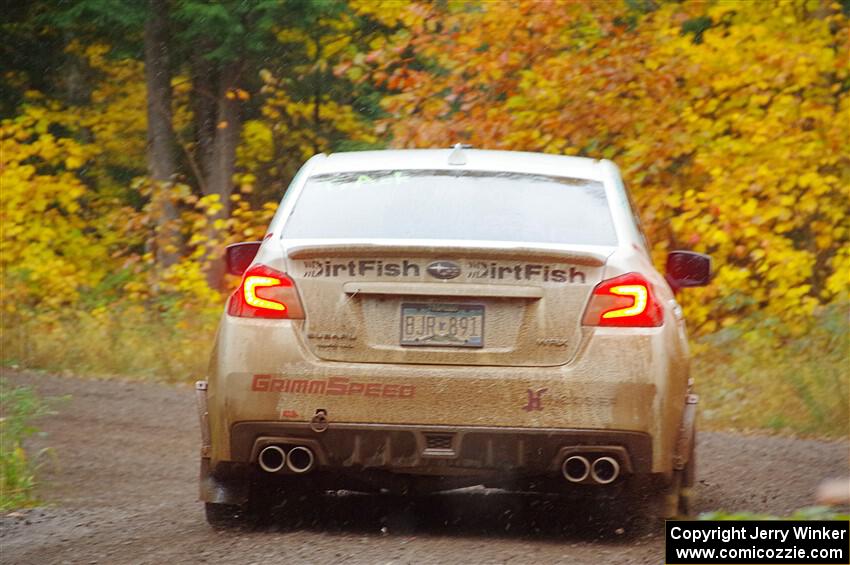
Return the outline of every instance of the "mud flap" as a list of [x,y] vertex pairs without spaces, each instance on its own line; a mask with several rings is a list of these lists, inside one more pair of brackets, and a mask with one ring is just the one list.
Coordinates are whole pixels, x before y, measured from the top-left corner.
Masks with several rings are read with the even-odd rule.
[[698,395],[690,393],[686,395],[685,405],[679,430],[674,454],[673,465],[674,470],[671,482],[664,493],[662,515],[665,519],[680,516],[686,516],[691,513],[693,504],[693,496],[692,489],[696,478],[694,454],[696,437],[696,420]]
[[[695,427],[697,408],[699,397],[695,394],[687,394],[686,401],[678,434],[676,446],[674,454],[673,465],[674,470],[679,471],[685,470],[693,452],[695,437]],[[685,475],[693,475],[693,473],[685,473]],[[683,486],[692,486],[692,483]],[[691,482],[694,477],[690,477]]]
[[210,434],[208,417],[207,394],[208,385],[207,381],[196,381],[195,385],[196,397],[196,403],[198,412],[201,436],[201,457],[209,457],[211,446]]

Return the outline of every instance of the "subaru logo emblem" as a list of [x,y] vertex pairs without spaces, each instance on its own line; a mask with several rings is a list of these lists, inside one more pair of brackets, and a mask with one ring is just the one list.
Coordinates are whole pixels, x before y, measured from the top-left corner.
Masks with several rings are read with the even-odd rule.
[[460,275],[461,271],[460,267],[455,263],[448,261],[436,261],[427,266],[427,271],[432,277],[440,279],[452,279],[457,277]]

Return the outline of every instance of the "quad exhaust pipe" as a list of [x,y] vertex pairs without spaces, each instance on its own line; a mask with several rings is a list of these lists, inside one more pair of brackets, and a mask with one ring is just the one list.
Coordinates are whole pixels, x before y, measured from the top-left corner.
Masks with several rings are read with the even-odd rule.
[[288,454],[282,447],[275,445],[270,445],[261,450],[258,457],[258,464],[263,471],[270,473],[277,473],[285,468],[294,473],[301,474],[311,471],[315,466],[315,456],[312,450],[303,446],[296,446],[289,449]]
[[258,458],[258,462],[261,469],[269,473],[275,473],[283,469],[287,463],[287,459],[286,452],[278,446],[272,445],[264,448],[260,453]]
[[585,457],[581,455],[574,455],[565,459],[562,465],[562,474],[570,483],[579,483],[584,482],[590,477],[596,484],[609,484],[616,480],[620,473],[620,466],[615,458],[607,456],[598,457],[592,463]]
[[287,468],[294,473],[299,474],[306,473],[313,469],[315,462],[315,457],[311,449],[301,446],[297,446],[290,449],[286,462]]
[[584,481],[590,473],[590,464],[587,458],[579,455],[567,457],[562,466],[562,471],[565,478],[570,482],[577,483]]
[[619,476],[620,468],[619,463],[612,457],[605,456],[595,460],[591,468],[591,476],[596,483],[603,484],[608,484],[614,481]]

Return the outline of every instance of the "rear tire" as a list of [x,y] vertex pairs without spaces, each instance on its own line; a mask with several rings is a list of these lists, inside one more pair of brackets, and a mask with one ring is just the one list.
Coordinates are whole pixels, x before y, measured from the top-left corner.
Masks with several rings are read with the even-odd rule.
[[682,479],[679,493],[678,510],[678,516],[685,518],[693,517],[695,512],[696,498],[696,494],[695,487],[697,475],[696,446],[696,433],[691,440],[691,444],[687,463],[685,467],[682,471]]
[[250,485],[248,502],[242,505],[205,502],[205,509],[206,520],[214,529],[222,529],[238,527],[255,527],[261,525],[267,521],[271,514],[271,510],[275,503],[277,493],[264,484],[264,481],[252,481]]
[[663,527],[666,519],[687,519],[693,516],[694,502],[693,490],[686,485],[687,468],[674,471],[668,483],[662,484],[649,477],[636,477],[626,487],[623,494],[623,514],[630,516],[631,523],[641,531],[654,532]]
[[630,524],[635,531],[648,533],[657,531],[658,527],[663,526],[666,497],[666,489],[660,485],[657,477],[646,475],[641,476],[632,476],[627,478],[621,497],[619,508],[623,516],[627,516]]
[[243,517],[242,507],[237,505],[213,503],[207,502],[205,505],[205,513],[206,519],[209,525],[216,529],[220,529],[231,528],[239,525]]
[[693,517],[696,499],[694,488],[696,481],[696,433],[694,429],[690,442],[687,462],[682,470],[674,470],[671,484],[664,490],[661,518],[666,519],[687,519]]
[[668,486],[659,493],[660,511],[658,517],[662,520],[674,519],[678,517],[680,511],[683,471],[679,470],[674,470],[671,482]]

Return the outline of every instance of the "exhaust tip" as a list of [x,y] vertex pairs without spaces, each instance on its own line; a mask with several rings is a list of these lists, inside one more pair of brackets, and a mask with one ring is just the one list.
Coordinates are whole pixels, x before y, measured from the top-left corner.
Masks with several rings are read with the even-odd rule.
[[591,475],[594,481],[600,484],[608,484],[616,480],[620,472],[620,466],[616,459],[607,456],[605,457],[600,457],[594,461],[591,470]]
[[587,458],[577,455],[566,458],[562,465],[562,473],[567,480],[574,483],[582,482],[587,478],[590,472],[590,464]]
[[312,470],[315,464],[315,457],[311,449],[301,446],[296,446],[291,449],[286,460],[286,464],[291,472],[301,474]]
[[287,462],[287,455],[281,447],[272,445],[264,448],[260,453],[258,458],[258,462],[261,469],[269,473],[275,473],[283,469]]

